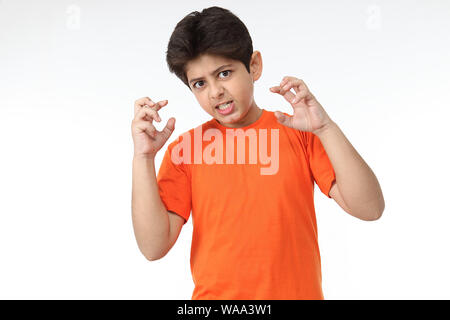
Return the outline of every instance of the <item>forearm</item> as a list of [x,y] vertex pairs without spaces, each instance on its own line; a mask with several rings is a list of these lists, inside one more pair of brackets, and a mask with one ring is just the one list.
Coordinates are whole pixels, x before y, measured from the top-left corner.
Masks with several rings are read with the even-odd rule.
[[336,182],[343,200],[354,216],[366,220],[367,218],[376,219],[380,217],[384,209],[384,200],[381,188],[377,179],[374,173],[358,153],[335,122],[331,122],[331,124],[316,134],[320,140],[331,162],[336,174]]
[[156,259],[165,251],[169,241],[169,220],[168,213],[160,197],[156,177],[154,158],[140,157],[136,155],[133,159],[132,186],[132,216],[134,232],[139,248],[146,258],[150,260]]

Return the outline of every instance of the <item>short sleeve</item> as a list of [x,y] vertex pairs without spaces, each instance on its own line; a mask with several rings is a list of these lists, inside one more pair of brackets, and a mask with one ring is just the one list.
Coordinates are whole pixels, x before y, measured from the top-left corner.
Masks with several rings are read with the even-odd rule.
[[177,164],[172,161],[171,156],[172,149],[179,140],[178,139],[169,145],[165,153],[157,176],[157,180],[160,196],[162,201],[166,207],[167,210],[175,213],[184,218],[185,224],[189,218],[192,206],[191,195],[191,189],[190,176],[184,163]]
[[326,152],[320,140],[317,136],[310,132],[306,132],[307,142],[307,150],[310,167],[313,176],[315,181],[319,187],[322,193],[326,195],[328,198],[332,198],[329,194],[332,185],[336,178],[334,170]]

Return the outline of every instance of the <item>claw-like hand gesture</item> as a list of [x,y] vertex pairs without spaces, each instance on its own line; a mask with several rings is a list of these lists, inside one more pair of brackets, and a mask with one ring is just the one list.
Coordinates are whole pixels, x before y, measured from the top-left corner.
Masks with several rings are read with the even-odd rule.
[[[293,116],[288,116],[277,110],[275,113],[279,123],[292,128],[303,131],[308,131],[316,134],[333,122],[323,108],[309,90],[303,80],[293,77],[285,76],[279,86],[272,87],[270,88],[271,92],[280,94],[290,103],[293,108]],[[290,89],[294,89],[295,93],[291,92]]]
[[137,156],[155,157],[156,154],[166,142],[174,130],[175,120],[173,117],[168,120],[166,125],[162,131],[157,131],[152,122],[154,120],[160,123],[161,119],[158,112],[163,106],[167,105],[168,101],[164,100],[156,103],[147,97],[136,100],[134,107],[134,112],[135,116],[132,122],[132,136],[134,144],[134,155]]

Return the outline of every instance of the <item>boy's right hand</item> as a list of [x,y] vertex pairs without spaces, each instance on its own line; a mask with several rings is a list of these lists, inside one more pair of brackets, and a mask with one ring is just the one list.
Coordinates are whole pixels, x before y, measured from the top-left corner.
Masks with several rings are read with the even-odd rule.
[[169,102],[165,100],[155,103],[149,97],[145,97],[135,101],[134,110],[134,117],[131,128],[132,130],[132,136],[134,144],[134,156],[142,156],[154,158],[156,154],[166,142],[174,130],[175,122],[175,118],[170,118],[162,131],[157,131],[153,124],[152,125],[153,120],[159,122],[162,120],[157,112]]

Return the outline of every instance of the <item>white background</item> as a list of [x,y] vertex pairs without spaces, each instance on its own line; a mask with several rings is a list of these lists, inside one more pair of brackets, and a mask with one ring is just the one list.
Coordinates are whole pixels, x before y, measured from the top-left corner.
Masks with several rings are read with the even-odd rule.
[[[449,299],[450,271],[449,247],[450,239],[448,123],[450,90],[450,1],[309,1],[32,1],[0,0],[0,299],[191,299],[193,285],[189,265],[192,219],[185,225],[175,246],[163,259],[151,263],[141,255],[134,237],[131,216],[131,181],[133,148],[131,129],[134,100],[147,95],[156,101],[168,99],[170,103],[160,113],[164,122],[156,125],[160,130],[170,116],[177,117],[176,129],[169,142],[182,133],[210,119],[184,84],[169,71],[165,59],[168,40],[177,22],[190,12],[214,5],[225,7],[242,19],[252,36],[254,49],[262,53],[264,73],[255,84],[255,102],[262,108],[292,113],[291,108],[281,96],[271,93],[269,87],[277,85],[286,74],[303,79],[317,98],[376,174],[384,192],[386,207],[382,219],[372,222],[361,221],[347,214],[331,199],[326,198],[317,187],[315,195],[325,299]],[[167,143],[157,156],[158,167]]]

